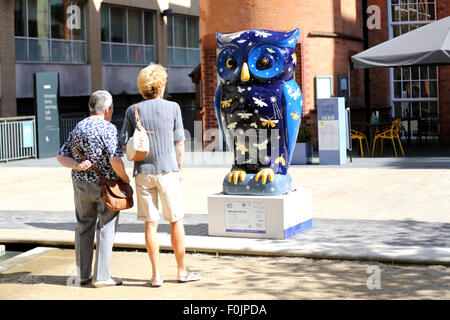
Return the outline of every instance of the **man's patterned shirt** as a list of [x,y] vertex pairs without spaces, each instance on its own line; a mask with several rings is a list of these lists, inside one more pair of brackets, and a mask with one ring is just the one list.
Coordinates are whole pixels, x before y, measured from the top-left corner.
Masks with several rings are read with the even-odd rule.
[[[104,176],[109,179],[118,180],[119,178],[110,165],[109,158],[116,157],[122,157],[123,153],[119,141],[119,137],[117,129],[112,123],[103,119],[95,117],[89,117],[79,122],[74,129],[70,132],[69,136],[58,152],[59,155],[72,158],[79,162],[83,161],[76,152],[73,143],[73,137],[75,137],[75,141],[78,149],[84,157],[97,167]],[[72,170],[72,180],[80,182],[87,182],[98,183],[99,179],[98,175],[92,168],[84,171],[80,170]]]

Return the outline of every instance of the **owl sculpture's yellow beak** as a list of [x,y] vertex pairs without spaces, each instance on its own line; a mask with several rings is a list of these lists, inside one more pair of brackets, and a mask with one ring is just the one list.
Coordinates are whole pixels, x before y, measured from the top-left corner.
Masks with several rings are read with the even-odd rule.
[[244,82],[246,82],[250,80],[250,75],[248,66],[246,62],[244,62],[241,71],[241,80]]

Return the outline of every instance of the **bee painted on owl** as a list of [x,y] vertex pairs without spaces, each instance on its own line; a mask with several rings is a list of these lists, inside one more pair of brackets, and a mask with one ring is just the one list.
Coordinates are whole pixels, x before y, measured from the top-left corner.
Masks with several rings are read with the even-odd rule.
[[223,189],[224,194],[275,195],[284,194],[292,190],[292,181],[287,172],[292,156],[301,120],[303,100],[301,91],[298,85],[293,79],[297,60],[295,50],[300,30],[296,29],[289,32],[280,32],[265,30],[249,30],[228,34],[217,33],[216,38],[219,49],[216,65],[219,78],[219,84],[215,94],[214,104],[219,126],[230,150],[234,151],[234,161],[230,173],[224,178]]

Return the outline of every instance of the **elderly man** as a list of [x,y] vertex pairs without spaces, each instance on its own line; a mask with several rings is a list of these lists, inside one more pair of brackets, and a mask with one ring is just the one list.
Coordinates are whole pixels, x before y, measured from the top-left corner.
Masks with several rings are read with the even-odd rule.
[[[113,114],[113,103],[111,94],[106,91],[95,91],[90,98],[89,103],[90,116],[79,122],[73,130],[59,151],[57,159],[62,166],[72,169],[72,177],[77,225],[75,235],[76,264],[81,284],[85,284],[92,280],[92,287],[114,286],[122,283],[121,279],[112,279],[109,272],[110,261],[119,212],[114,212],[107,209],[103,200],[101,180],[96,172],[90,168],[93,164],[106,178],[116,180],[120,179],[125,182],[129,183],[129,178],[126,173],[122,159],[122,150],[119,144],[119,139],[116,127],[110,122]],[[94,246],[94,237],[97,229],[96,261],[93,276],[91,275]],[[84,156],[84,160],[79,156],[77,150]]]

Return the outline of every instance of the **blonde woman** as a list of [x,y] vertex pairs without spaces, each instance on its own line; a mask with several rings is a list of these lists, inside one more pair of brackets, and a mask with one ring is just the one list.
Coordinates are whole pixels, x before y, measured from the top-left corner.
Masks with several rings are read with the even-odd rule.
[[[145,129],[154,133],[149,134],[150,146],[150,151],[147,157],[142,161],[134,163],[133,176],[135,177],[137,201],[138,219],[145,222],[145,239],[146,247],[152,266],[151,286],[156,287],[162,286],[163,281],[159,268],[159,245],[157,234],[158,220],[160,220],[160,214],[158,206],[158,195],[161,201],[163,217],[171,224],[171,240],[178,268],[177,276],[178,282],[200,281],[201,275],[192,272],[187,268],[185,260],[185,234],[183,222],[181,175],[184,153],[184,142],[185,138],[180,108],[177,103],[164,100],[163,96],[167,81],[166,69],[159,64],[151,64],[139,72],[137,80],[138,88],[144,100],[136,105],[142,125]],[[121,144],[125,145],[129,138],[133,135],[136,125],[134,106],[132,105],[127,109],[121,134]]]

